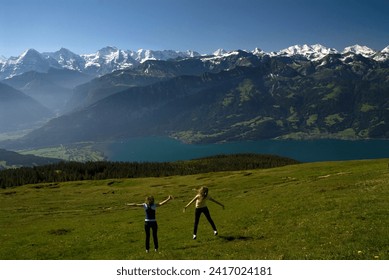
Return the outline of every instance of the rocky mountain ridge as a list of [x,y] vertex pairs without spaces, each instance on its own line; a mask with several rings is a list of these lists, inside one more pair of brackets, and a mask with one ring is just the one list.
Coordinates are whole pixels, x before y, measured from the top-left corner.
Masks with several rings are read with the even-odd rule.
[[40,53],[34,49],[29,49],[22,53],[20,56],[0,59],[0,80],[14,77],[29,71],[43,72],[47,72],[49,68],[65,69],[78,71],[93,76],[100,76],[118,70],[134,67],[147,60],[164,60],[175,59],[181,57],[188,57],[201,56],[197,53],[192,51],[183,52],[170,50],[162,51],[143,50],[133,51],[129,51],[121,50],[115,47],[106,47],[94,53],[90,54],[78,55],[67,49],[63,48],[55,52],[48,52]]
[[[48,52],[40,53],[34,49],[28,49],[19,56],[10,58],[0,57],[0,80],[9,78],[30,71],[47,72],[49,68],[60,68],[75,70],[93,76],[101,76],[117,70],[121,70],[135,67],[148,60],[166,60],[184,58],[204,57],[206,59],[210,57],[217,59],[221,57],[230,55],[237,51],[228,51],[221,49],[217,50],[212,55],[203,54],[193,51],[177,51],[171,50],[157,51],[141,49],[137,51],[126,50],[122,50],[115,47],[106,47],[99,50],[95,53],[79,55],[74,53],[66,48],[62,48],[55,52]],[[245,51],[258,56],[273,56],[289,57],[300,56],[314,61],[322,59],[329,54],[356,54],[371,58],[377,61],[384,61],[389,59],[389,46],[380,51],[376,51],[366,46],[355,45],[346,48],[341,52],[333,48],[326,47],[319,44],[311,45],[303,44],[305,45],[295,45],[276,52],[265,52],[258,48],[251,51]]]

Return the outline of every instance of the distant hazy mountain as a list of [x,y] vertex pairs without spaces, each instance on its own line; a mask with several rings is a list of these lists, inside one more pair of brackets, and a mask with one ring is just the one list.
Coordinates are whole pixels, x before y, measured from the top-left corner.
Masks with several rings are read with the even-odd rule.
[[78,85],[88,82],[92,77],[74,70],[50,68],[44,73],[33,71],[26,72],[20,75],[14,76],[11,78],[3,80],[2,82],[11,86],[19,90],[38,101],[46,107],[54,112],[58,113],[62,112],[73,92],[73,88]]
[[46,120],[54,116],[51,111],[39,103],[32,98],[17,90],[7,85],[0,83],[0,132],[14,131],[22,129],[30,128],[38,123]]

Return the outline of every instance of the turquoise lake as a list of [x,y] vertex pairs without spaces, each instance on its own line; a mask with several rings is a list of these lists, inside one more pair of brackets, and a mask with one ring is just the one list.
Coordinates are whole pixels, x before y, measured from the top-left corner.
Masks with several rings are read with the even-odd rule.
[[134,161],[143,162],[147,161],[158,162],[185,160],[220,154],[248,153],[271,154],[289,157],[303,162],[332,161],[360,159],[389,158],[389,140],[359,140],[355,141],[337,140],[272,140],[250,141],[228,143],[216,144],[186,144],[174,139],[162,137],[149,137],[145,138],[134,138],[119,142],[112,143],[107,146],[106,153],[108,160],[115,161]]

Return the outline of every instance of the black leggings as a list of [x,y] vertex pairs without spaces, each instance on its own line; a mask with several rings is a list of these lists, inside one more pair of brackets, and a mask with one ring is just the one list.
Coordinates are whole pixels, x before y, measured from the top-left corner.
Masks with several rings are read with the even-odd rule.
[[197,233],[197,230],[200,218],[200,216],[203,212],[206,217],[208,221],[211,225],[214,231],[216,231],[217,230],[215,224],[212,219],[210,215],[210,213],[207,207],[204,207],[200,208],[196,208],[195,213],[194,231],[194,235],[198,234]]
[[150,229],[152,229],[153,234],[154,248],[157,249],[158,249],[158,238],[157,234],[158,226],[156,221],[145,221],[145,227],[146,238],[145,242],[146,250],[149,250],[150,248]]

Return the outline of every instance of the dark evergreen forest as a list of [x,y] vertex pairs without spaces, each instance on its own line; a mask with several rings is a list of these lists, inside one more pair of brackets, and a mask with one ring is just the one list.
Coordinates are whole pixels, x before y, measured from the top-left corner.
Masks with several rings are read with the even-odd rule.
[[29,184],[60,182],[87,180],[93,180],[146,177],[159,177],[179,175],[188,175],[211,172],[243,170],[278,167],[293,164],[300,163],[298,161],[288,158],[271,155],[247,154],[237,154],[233,155],[220,155],[192,160],[187,161],[167,162],[112,162],[108,161],[90,162],[83,163],[77,162],[61,162],[47,165],[4,170],[0,171],[0,184],[1,188],[6,188]]

